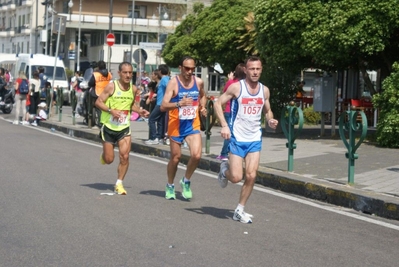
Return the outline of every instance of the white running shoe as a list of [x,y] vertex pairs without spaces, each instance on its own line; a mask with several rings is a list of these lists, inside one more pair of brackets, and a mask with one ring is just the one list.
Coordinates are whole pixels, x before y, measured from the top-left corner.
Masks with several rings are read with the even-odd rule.
[[218,181],[221,187],[224,188],[228,185],[228,180],[225,175],[225,171],[229,169],[229,166],[228,161],[222,161],[220,165],[220,170],[218,176]]
[[38,126],[36,121],[35,121],[30,124],[33,126]]
[[240,212],[237,208],[234,213],[233,220],[238,221],[240,221],[242,223],[252,223],[252,219],[253,215],[245,213],[246,212],[242,211]]
[[14,120],[12,124],[14,125],[18,125],[20,123],[16,120]]
[[148,145],[155,145],[159,144],[159,142],[158,138],[156,138],[153,140],[150,139],[145,141],[144,143]]
[[22,121],[22,125],[29,125],[29,122],[27,121]]

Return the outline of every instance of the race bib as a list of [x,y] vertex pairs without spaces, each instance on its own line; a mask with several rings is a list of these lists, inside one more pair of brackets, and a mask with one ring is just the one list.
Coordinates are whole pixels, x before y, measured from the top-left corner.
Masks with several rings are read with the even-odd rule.
[[128,120],[129,122],[130,118],[128,118],[128,113],[130,113],[126,110],[122,111],[120,111],[120,115],[119,119],[115,117],[111,116],[110,121],[111,124],[116,125],[128,125]]
[[179,119],[182,120],[191,120],[195,118],[196,118],[198,106],[184,106],[179,108]]
[[242,105],[242,112],[241,116],[247,118],[261,114],[264,104],[264,100],[261,98],[256,98],[246,97],[248,98],[243,98],[241,103]]

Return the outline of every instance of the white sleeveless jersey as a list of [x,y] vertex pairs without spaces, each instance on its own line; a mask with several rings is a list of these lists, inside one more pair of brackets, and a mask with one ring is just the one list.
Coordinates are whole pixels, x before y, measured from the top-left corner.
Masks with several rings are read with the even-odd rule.
[[244,80],[240,80],[240,93],[238,98],[232,100],[231,105],[231,116],[229,125],[232,133],[232,137],[239,142],[246,142],[261,141],[262,136],[261,125],[261,116],[264,104],[264,88],[263,84],[259,83],[259,88],[257,93],[252,95],[248,91],[247,86]]

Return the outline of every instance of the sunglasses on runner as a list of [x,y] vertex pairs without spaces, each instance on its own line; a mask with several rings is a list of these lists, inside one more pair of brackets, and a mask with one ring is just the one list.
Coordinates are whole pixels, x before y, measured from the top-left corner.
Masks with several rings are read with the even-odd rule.
[[189,71],[191,70],[193,73],[195,71],[195,67],[190,68],[192,67],[183,66],[184,70],[188,72]]

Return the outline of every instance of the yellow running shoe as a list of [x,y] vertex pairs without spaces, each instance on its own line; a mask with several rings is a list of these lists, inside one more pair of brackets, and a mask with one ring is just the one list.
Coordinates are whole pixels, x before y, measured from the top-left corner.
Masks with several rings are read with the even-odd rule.
[[103,154],[100,154],[100,163],[103,165],[107,164],[106,163],[103,158]]
[[121,195],[126,195],[127,193],[123,186],[123,184],[117,184],[119,185],[115,185],[114,190],[115,193]]

